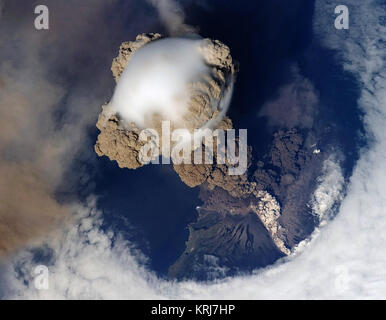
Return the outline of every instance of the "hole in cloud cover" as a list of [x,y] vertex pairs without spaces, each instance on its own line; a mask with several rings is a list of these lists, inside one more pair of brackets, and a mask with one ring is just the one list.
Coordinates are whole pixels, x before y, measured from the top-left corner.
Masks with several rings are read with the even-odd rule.
[[[143,258],[132,246],[109,231],[101,231],[100,226],[101,217],[92,200],[84,207],[77,207],[78,223],[68,227],[49,244],[55,251],[55,262],[51,268],[51,288],[46,291],[37,291],[32,285],[26,285],[22,276],[14,270],[15,265],[24,266],[27,270],[34,267],[29,251],[22,252],[6,266],[2,275],[8,288],[2,289],[6,298],[201,298],[386,298],[386,253],[384,249],[386,242],[385,188],[386,174],[386,133],[385,129],[386,72],[384,61],[386,27],[380,15],[386,8],[381,2],[362,2],[348,1],[347,5],[353,8],[349,38],[333,29],[333,1],[316,1],[315,16],[315,31],[328,47],[339,50],[340,59],[346,69],[354,74],[361,86],[361,96],[357,104],[363,109],[367,136],[372,138],[372,144],[362,151],[347,189],[347,194],[340,207],[337,216],[325,226],[315,232],[311,240],[302,244],[302,249],[295,255],[253,275],[226,279],[216,283],[197,283],[190,281],[178,283],[160,280],[145,268]],[[327,166],[326,177],[320,181],[328,184],[330,180],[336,186],[336,180],[328,178],[329,173],[339,177],[339,166]],[[330,203],[331,198],[322,192],[329,189],[322,187],[315,196],[318,201]],[[330,194],[337,197],[339,192]],[[321,202],[319,207],[325,208]]]

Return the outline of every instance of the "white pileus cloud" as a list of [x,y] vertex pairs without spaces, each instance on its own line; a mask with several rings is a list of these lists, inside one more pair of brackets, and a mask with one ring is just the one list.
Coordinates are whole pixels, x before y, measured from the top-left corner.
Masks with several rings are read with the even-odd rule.
[[145,127],[145,120],[155,114],[163,115],[164,119],[174,121],[179,120],[188,110],[190,97],[189,84],[194,81],[201,80],[210,73],[199,50],[200,45],[202,40],[198,40],[179,38],[166,38],[147,44],[135,52],[122,74],[116,88],[110,105],[114,113],[119,113],[122,118],[128,122],[134,122],[141,127]]

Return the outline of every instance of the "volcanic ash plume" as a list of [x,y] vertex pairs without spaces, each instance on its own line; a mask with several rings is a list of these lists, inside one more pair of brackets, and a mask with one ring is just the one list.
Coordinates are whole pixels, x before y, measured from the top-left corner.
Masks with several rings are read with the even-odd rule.
[[141,128],[156,125],[158,119],[154,120],[154,115],[159,115],[164,120],[170,120],[177,126],[190,129],[203,127],[219,110],[220,116],[225,113],[228,106],[228,99],[224,98],[225,92],[230,92],[232,77],[234,71],[228,51],[226,65],[220,65],[214,59],[220,48],[225,50],[225,47],[216,48],[217,43],[206,40],[196,40],[180,38],[169,38],[156,40],[145,45],[132,55],[121,75],[111,102],[111,111],[118,114],[126,123],[133,122]]
[[110,103],[104,106],[96,126],[101,130],[95,149],[98,155],[105,155],[118,162],[119,166],[134,169],[143,165],[138,159],[139,151],[145,143],[139,139],[139,132],[145,128],[154,128],[161,136],[162,128],[162,121],[170,121],[171,130],[183,128],[193,133],[195,129],[232,128],[231,122],[225,115],[228,108],[232,92],[235,70],[229,48],[217,40],[177,38],[162,38],[160,34],[143,34],[138,36],[134,42],[126,42],[121,45],[118,57],[113,60],[112,71],[117,84],[114,94]]
[[[95,146],[96,153],[100,156],[106,156],[116,161],[120,167],[134,169],[143,165],[139,158],[141,148],[146,144],[140,138],[140,133],[143,128],[154,128],[161,136],[163,120],[170,120],[172,129],[183,128],[192,133],[195,129],[232,129],[232,122],[225,115],[231,98],[235,69],[228,47],[216,40],[197,40],[181,38],[172,38],[162,39],[160,34],[141,34],[132,42],[126,42],[121,45],[118,57],[113,60],[112,71],[117,84],[111,103],[104,106],[96,125],[101,132]],[[280,214],[280,207],[276,199],[267,192],[259,189],[256,182],[249,181],[246,173],[238,175],[228,175],[229,163],[216,163],[195,164],[191,163],[174,164],[174,169],[186,185],[193,187],[204,185],[207,190],[215,192],[217,198],[220,189],[225,191],[230,199],[252,200],[244,214],[251,212],[255,213],[271,236],[276,247],[284,254],[290,254],[281,236],[281,227],[278,221]],[[251,163],[251,148],[244,152],[248,157],[247,163]],[[237,148],[241,145],[236,142]]]

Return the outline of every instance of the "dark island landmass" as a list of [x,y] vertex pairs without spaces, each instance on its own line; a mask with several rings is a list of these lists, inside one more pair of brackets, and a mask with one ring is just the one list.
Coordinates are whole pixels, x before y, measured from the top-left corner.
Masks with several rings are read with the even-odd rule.
[[[286,255],[277,247],[270,234],[254,210],[260,200],[253,195],[243,198],[234,197],[224,189],[217,187],[211,190],[204,184],[199,192],[203,205],[197,208],[198,214],[198,220],[189,225],[189,238],[186,244],[186,249],[180,257],[169,269],[169,277],[178,279],[193,278],[197,280],[209,280],[248,271],[274,263],[278,259]],[[290,250],[310,235],[319,221],[310,211],[308,203],[316,184],[316,179],[320,174],[323,158],[320,153],[314,153],[312,148],[307,148],[301,134],[294,130],[275,132],[270,152],[264,161],[257,161],[255,165],[256,169],[251,175],[251,180],[256,182],[258,190],[268,190],[280,203],[281,210],[278,222],[280,229],[277,236],[281,238]]]

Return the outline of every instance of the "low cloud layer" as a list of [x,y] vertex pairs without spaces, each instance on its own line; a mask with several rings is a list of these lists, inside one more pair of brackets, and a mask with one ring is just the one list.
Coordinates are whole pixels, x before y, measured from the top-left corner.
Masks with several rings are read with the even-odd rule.
[[[112,87],[108,67],[110,63],[111,49],[117,50],[120,39],[112,46],[114,39],[99,22],[99,18],[113,6],[115,2],[95,1],[86,1],[84,7],[79,7],[77,11],[83,19],[74,18],[74,7],[78,6],[78,1],[48,1],[47,5],[52,14],[60,11],[61,15],[50,14],[50,30],[36,30],[33,23],[34,15],[34,6],[23,1],[0,1],[3,10],[0,22],[0,195],[0,261],[19,249],[38,240],[68,219],[72,212],[68,206],[58,202],[55,195],[57,188],[66,183],[65,175],[75,159],[79,157],[79,147],[87,142],[87,130],[96,120],[96,115],[104,98],[104,90]],[[87,61],[79,61],[79,52],[89,51],[100,44],[106,46],[106,51],[94,50]],[[122,26],[118,20],[110,23],[120,31]],[[83,159],[90,156],[91,152],[82,152]],[[96,80],[90,79],[88,73],[92,70]]]

